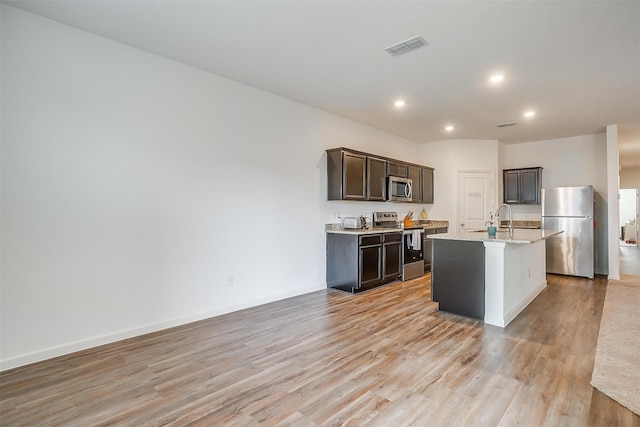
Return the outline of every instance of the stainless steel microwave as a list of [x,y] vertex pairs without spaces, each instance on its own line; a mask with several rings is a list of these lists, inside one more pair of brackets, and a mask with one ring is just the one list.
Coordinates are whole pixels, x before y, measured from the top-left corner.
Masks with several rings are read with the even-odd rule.
[[397,202],[412,202],[412,180],[408,178],[389,176],[387,179],[387,200]]

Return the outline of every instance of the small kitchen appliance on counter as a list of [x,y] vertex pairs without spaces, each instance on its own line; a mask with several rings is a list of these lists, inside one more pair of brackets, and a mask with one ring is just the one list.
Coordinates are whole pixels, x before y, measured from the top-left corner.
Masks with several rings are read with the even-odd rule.
[[366,219],[363,215],[359,217],[347,217],[343,218],[342,225],[343,229],[362,229],[366,228]]

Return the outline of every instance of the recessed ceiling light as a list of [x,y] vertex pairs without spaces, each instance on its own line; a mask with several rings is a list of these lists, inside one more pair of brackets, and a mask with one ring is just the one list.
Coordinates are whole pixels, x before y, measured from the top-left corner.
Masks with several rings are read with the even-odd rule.
[[398,100],[394,102],[394,105],[397,107],[401,107],[405,106],[406,102],[403,100]]
[[499,83],[504,79],[504,75],[502,74],[495,74],[491,76],[489,80],[490,82],[495,84]]
[[450,132],[454,130],[455,129],[453,125],[448,125],[444,127],[447,132]]
[[535,111],[528,111],[524,113],[523,116],[529,118],[534,116],[535,115]]

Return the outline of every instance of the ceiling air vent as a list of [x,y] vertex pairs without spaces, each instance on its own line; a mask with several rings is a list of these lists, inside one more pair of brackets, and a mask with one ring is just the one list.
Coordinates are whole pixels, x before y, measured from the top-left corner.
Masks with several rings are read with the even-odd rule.
[[511,122],[507,122],[494,125],[499,128],[513,126],[517,125],[518,123],[517,121],[513,121]]
[[393,56],[398,56],[427,45],[429,44],[420,36],[417,36],[391,46],[387,47],[385,50]]

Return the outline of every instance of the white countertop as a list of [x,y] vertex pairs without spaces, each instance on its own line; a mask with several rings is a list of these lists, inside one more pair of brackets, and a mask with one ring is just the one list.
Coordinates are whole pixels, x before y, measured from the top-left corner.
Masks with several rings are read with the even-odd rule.
[[509,231],[498,231],[495,236],[489,236],[487,231],[465,231],[428,235],[427,237],[432,239],[453,240],[470,241],[497,242],[517,244],[530,244],[545,239],[561,233],[564,231],[533,229],[513,229],[513,237],[509,237]]

